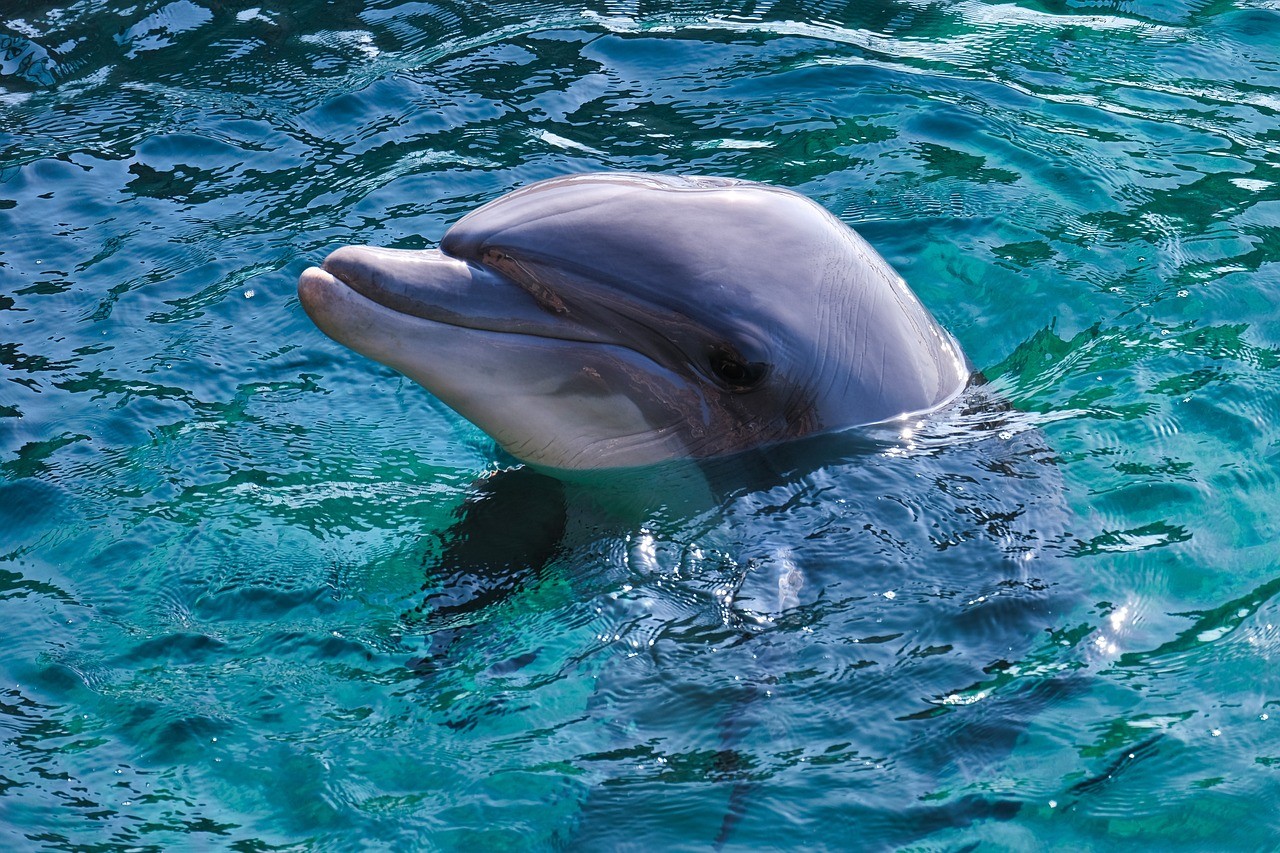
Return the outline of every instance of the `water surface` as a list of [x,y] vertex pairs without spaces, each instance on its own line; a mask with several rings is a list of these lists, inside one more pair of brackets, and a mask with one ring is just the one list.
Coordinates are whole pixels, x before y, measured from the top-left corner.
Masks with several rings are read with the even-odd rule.
[[[0,496],[0,828],[14,849],[211,846],[241,849],[676,848],[1039,848],[1270,849],[1277,834],[1280,455],[1280,7],[1269,0],[1199,2],[598,4],[12,2],[0,10]],[[603,168],[723,174],[797,188],[858,228],[899,270],[1015,410],[998,423],[960,416],[876,452],[840,454],[701,506],[674,505],[544,551],[517,541],[483,573],[452,558],[450,528],[481,477],[507,464],[489,440],[410,383],[322,338],[296,304],[296,274],[344,242],[425,248],[474,206],[539,178]],[[542,483],[498,508],[516,520],[550,499]],[[768,599],[791,566],[806,577],[797,602]]]

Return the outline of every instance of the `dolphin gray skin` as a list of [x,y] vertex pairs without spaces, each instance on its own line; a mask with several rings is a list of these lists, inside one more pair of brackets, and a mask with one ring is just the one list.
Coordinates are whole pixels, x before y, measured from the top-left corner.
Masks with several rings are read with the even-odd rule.
[[439,250],[413,251],[357,246],[340,248],[299,277],[300,302],[318,327],[337,342],[406,374],[493,437],[508,453],[534,466],[564,471],[641,466],[672,460],[720,456],[850,427],[884,422],[941,407],[962,392],[972,371],[958,345],[870,245],[818,204],[790,190],[735,179],[619,173],[589,173],[541,181],[510,193],[468,214],[445,233]]

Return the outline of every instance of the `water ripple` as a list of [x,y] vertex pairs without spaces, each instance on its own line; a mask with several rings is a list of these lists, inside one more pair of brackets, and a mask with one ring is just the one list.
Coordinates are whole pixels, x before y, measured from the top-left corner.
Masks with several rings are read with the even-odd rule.
[[[42,846],[347,845],[350,837],[389,847],[753,845],[792,838],[845,847],[854,822],[864,847],[1094,847],[1100,837],[1182,845],[1268,847],[1266,771],[1280,765],[1274,742],[1276,400],[1276,113],[1280,106],[1274,2],[1029,6],[1007,3],[737,4],[320,3],[234,8],[201,0],[45,5],[0,14],[0,326],[0,603],[11,627],[0,713],[7,821]],[[878,438],[873,449],[827,448],[827,464],[686,514],[678,505],[633,525],[575,518],[565,538],[536,535],[560,500],[541,494],[492,528],[514,539],[520,518],[534,531],[496,566],[458,563],[456,534],[504,459],[486,438],[389,371],[354,359],[317,335],[296,307],[296,274],[341,242],[429,247],[458,216],[520,184],[587,168],[714,172],[798,187],[857,227],[910,281],[1012,409],[969,404]]]

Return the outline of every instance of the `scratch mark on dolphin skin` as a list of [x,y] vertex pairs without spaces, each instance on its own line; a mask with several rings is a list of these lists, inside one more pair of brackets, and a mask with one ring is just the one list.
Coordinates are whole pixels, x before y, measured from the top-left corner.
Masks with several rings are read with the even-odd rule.
[[[514,282],[532,296],[539,306],[557,315],[567,315],[571,312],[563,299],[552,289],[538,278],[536,273],[523,262],[497,249],[486,249],[481,259],[483,263],[505,274]],[[522,275],[510,275],[511,270],[519,271]]]

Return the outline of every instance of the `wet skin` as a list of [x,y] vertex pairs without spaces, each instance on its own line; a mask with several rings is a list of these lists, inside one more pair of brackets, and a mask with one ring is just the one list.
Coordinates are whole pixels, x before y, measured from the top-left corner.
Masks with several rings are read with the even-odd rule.
[[641,466],[674,460],[716,457],[937,409],[959,395],[972,372],[964,355],[889,265],[862,238],[814,202],[789,190],[733,179],[593,172],[538,182],[497,199],[464,217],[446,233],[438,250],[412,251],[356,246],[340,248],[299,278],[301,305],[321,330],[345,346],[401,371],[492,436],[508,453],[545,470],[568,472]]

